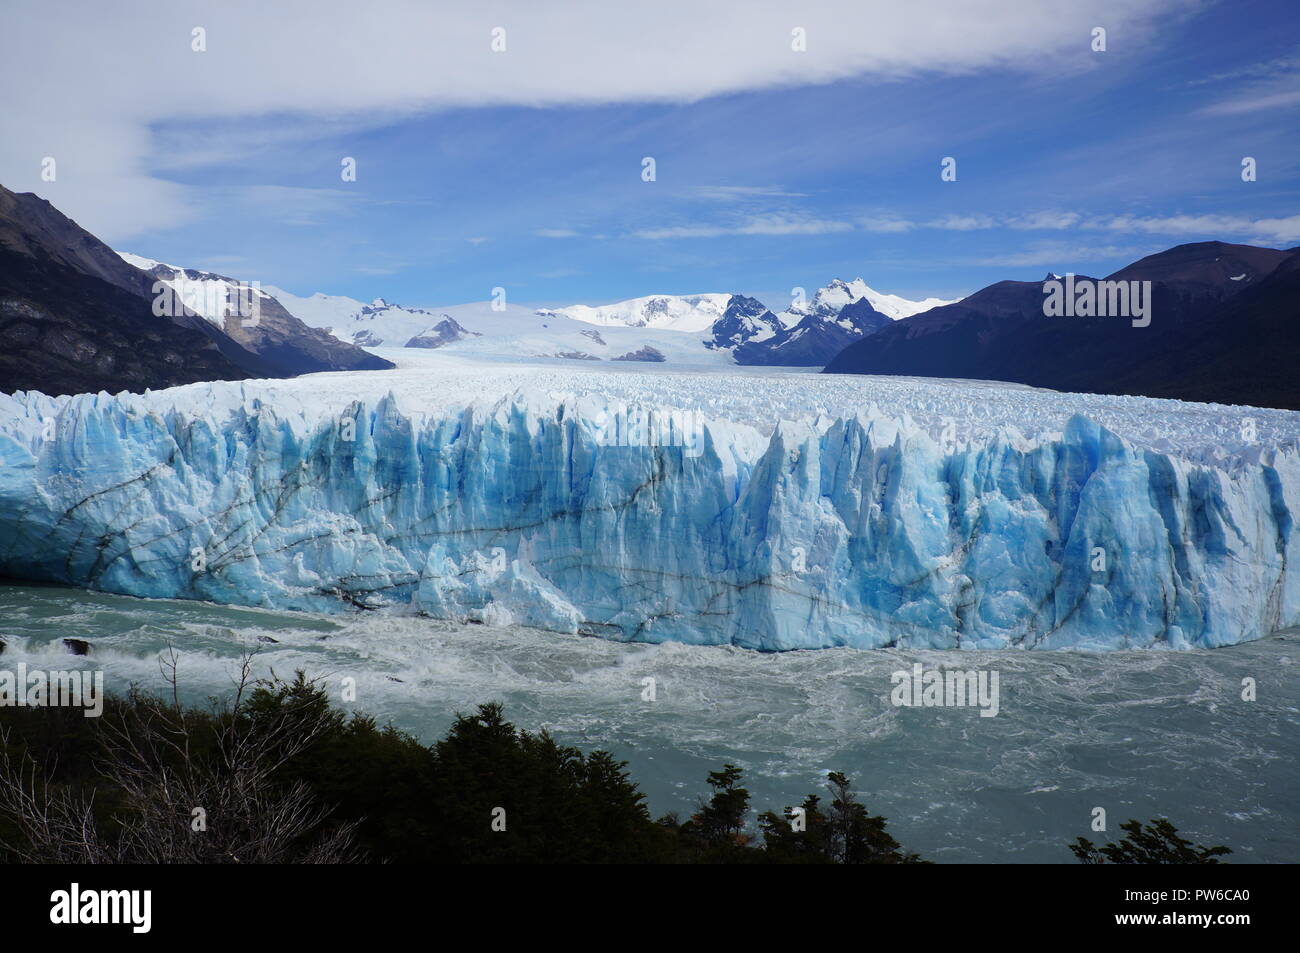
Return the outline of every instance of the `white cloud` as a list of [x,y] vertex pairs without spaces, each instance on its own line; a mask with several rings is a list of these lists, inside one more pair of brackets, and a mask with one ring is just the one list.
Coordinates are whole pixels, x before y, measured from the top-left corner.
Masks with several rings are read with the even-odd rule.
[[771,236],[806,235],[816,235],[853,230],[849,222],[807,218],[785,215],[767,215],[753,217],[738,223],[725,225],[676,226],[642,230],[632,233],[637,237],[647,239],[709,238],[730,235]]
[[801,193],[785,191],[776,186],[702,186],[695,189],[693,194],[700,198],[724,201],[740,201],[761,198],[788,198],[805,197],[805,193]]
[[910,231],[916,227],[916,223],[900,217],[884,215],[870,216],[859,219],[858,223],[862,229],[869,232],[888,233],[900,233]]
[[535,230],[535,234],[540,237],[560,239],[578,237],[579,232],[569,229],[558,229],[547,228]]
[[[636,231],[635,237],[650,239],[708,238],[732,235],[812,235],[855,230],[885,234],[907,232],[919,228],[964,232],[979,230],[1010,229],[1020,231],[1108,231],[1125,234],[1212,238],[1234,237],[1257,243],[1291,244],[1300,240],[1300,214],[1287,217],[1261,218],[1216,214],[1163,216],[1126,215],[1088,218],[1070,211],[1043,211],[1017,215],[953,214],[920,223],[886,213],[857,218],[854,222],[814,218],[788,213],[752,216],[734,222],[661,227]],[[1057,248],[1090,248],[1090,253],[1105,258],[1110,246],[1056,246],[1044,244],[1030,254],[1042,256],[1042,263],[1056,260]],[[1017,253],[988,262],[1011,264],[1039,263],[1039,257],[1025,263]]]
[[209,189],[206,194],[208,203],[216,214],[229,214],[234,204],[239,203],[257,206],[263,211],[269,211],[277,222],[290,225],[315,226],[336,220],[340,215],[359,202],[362,193],[341,188],[311,188],[275,185],[256,185],[236,188],[218,187]]
[[1208,115],[1232,115],[1267,110],[1284,109],[1300,105],[1300,74],[1271,83],[1262,85],[1243,93],[1224,99],[1205,108],[1203,112]]
[[1201,110],[1204,115],[1232,115],[1266,110],[1279,109],[1300,105],[1300,55],[1290,54],[1203,79],[1193,85],[1239,80],[1247,81],[1237,91],[1220,99]]
[[[979,70],[1087,69],[1093,64],[1082,38],[1097,21],[1131,38],[1189,0],[1040,0],[1033,4],[1008,4],[999,0],[935,0],[918,13],[891,0],[851,3],[829,1],[700,4],[694,0],[657,0],[653,5],[574,0],[558,4],[413,0],[286,0],[275,4],[85,0],[53,10],[46,0],[6,0],[0,8],[0,34],[6,39],[0,70],[6,105],[0,113],[0,182],[19,190],[36,190],[110,240],[195,217],[188,189],[155,176],[159,169],[183,167],[230,151],[223,143],[190,144],[178,154],[160,149],[151,132],[161,124],[270,116],[343,126],[371,124],[434,109],[499,105],[547,106],[639,102],[681,103],[741,91],[825,83],[858,76],[890,78],[927,73],[964,74]],[[60,180],[54,187],[39,180],[40,160],[48,154],[60,158]],[[808,53],[794,53],[789,43],[792,24],[807,30]],[[506,29],[506,52],[491,52],[491,29]],[[191,50],[191,29],[205,28],[207,52]]]
[[1273,76],[1290,71],[1300,69],[1300,54],[1293,53],[1254,63],[1247,66],[1217,73],[1189,81],[1188,86],[1197,86],[1244,78],[1256,79]]
[[1200,215],[1156,216],[1117,216],[1089,221],[1082,226],[1089,229],[1102,229],[1121,232],[1217,238],[1225,236],[1252,236],[1259,240],[1285,244],[1300,240],[1300,214],[1275,218],[1256,218],[1215,214]]
[[1023,230],[1060,230],[1072,227],[1080,221],[1081,217],[1077,212],[1058,211],[1041,211],[1027,214],[1009,219],[1006,224],[1011,228]]
[[927,223],[927,227],[946,230],[966,231],[994,228],[998,223],[993,217],[984,215],[950,215]]
[[1119,260],[1129,261],[1160,249],[1135,246],[1093,245],[1058,242],[1046,242],[1004,253],[991,255],[971,260],[970,264],[995,267],[1016,267],[1049,266],[1062,273],[1078,265]]

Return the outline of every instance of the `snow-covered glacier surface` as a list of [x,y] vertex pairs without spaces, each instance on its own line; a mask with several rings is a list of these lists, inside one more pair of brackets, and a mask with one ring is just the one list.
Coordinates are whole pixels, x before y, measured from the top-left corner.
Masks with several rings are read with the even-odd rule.
[[62,582],[119,593],[315,611],[418,611],[442,618],[524,625],[624,640],[729,644],[769,650],[834,646],[1108,648],[1217,646],[1253,639],[1300,621],[1295,514],[1300,503],[1300,415],[1276,411],[1050,393],[1012,386],[784,373],[703,373],[665,369],[597,372],[556,364],[473,364],[437,355],[403,353],[396,372],[313,375],[291,381],[198,384],[142,395],[0,396],[0,575]]

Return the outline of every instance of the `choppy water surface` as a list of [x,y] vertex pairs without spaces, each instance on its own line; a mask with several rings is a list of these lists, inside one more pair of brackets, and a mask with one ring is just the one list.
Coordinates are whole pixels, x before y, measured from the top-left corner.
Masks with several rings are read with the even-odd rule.
[[[1167,815],[1190,837],[1234,847],[1233,862],[1300,861],[1300,692],[1293,663],[1300,654],[1300,632],[1224,649],[1183,653],[946,652],[828,650],[765,654],[729,648],[623,644],[525,629],[470,626],[372,614],[341,618],[115,596],[62,588],[0,585],[0,636],[7,644],[0,666],[103,667],[109,690],[161,685],[156,654],[170,642],[181,654],[182,691],[192,702],[228,692],[237,659],[247,646],[258,649],[258,670],[325,676],[337,694],[344,675],[357,679],[358,707],[432,742],[456,714],[488,700],[502,700],[511,721],[586,749],[604,748],[629,761],[654,813],[690,811],[703,791],[705,774],[728,760],[743,766],[756,809],[780,808],[819,788],[825,770],[843,770],[854,778],[868,808],[889,818],[892,832],[907,848],[942,862],[1074,862],[1065,844],[1088,831],[1091,809],[1105,806],[1113,831],[1125,818]],[[999,671],[1002,707],[997,717],[981,718],[977,709],[900,708],[890,704],[891,674],[917,663]],[[86,638],[94,645],[88,660],[65,655],[61,639]],[[1256,701],[1241,700],[1242,678],[1258,681]],[[655,678],[656,701],[642,701],[645,678]]]

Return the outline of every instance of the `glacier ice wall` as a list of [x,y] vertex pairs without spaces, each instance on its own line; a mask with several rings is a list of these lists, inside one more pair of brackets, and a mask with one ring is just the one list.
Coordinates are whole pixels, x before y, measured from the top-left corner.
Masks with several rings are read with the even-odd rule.
[[60,399],[18,393],[0,407],[0,574],[130,594],[315,611],[406,607],[444,618],[520,624],[626,640],[729,644],[771,650],[833,646],[1115,648],[1216,646],[1248,640],[1300,621],[1300,583],[1293,515],[1300,500],[1300,463],[1294,450],[1267,451],[1247,467],[1216,467],[1135,446],[1080,415],[1051,440],[1029,441],[1008,429],[981,445],[942,448],[919,426],[873,413],[777,426],[770,436],[735,422],[707,421],[692,440],[641,445],[610,433],[604,408],[586,400],[509,399],[432,415],[403,415],[391,395],[369,405],[359,400],[341,414],[286,412],[258,399],[200,414],[102,394]]

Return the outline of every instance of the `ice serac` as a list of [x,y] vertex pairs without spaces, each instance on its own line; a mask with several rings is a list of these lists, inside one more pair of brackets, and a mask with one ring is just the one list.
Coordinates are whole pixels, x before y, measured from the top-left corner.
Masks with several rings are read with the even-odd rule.
[[868,410],[855,416],[780,423],[768,436],[744,424],[696,417],[659,406],[621,407],[595,399],[531,394],[424,415],[390,397],[335,413],[264,402],[239,385],[223,385],[207,413],[173,409],[166,391],[141,397],[0,395],[0,574],[134,594],[319,611],[418,610],[438,617],[522,624],[624,640],[729,644],[767,650],[845,646],[1081,648],[1098,649],[1216,646],[1253,639],[1300,621],[1294,516],[1300,497],[1300,466],[1294,449],[1267,451],[1245,465],[1208,465],[1138,447],[1078,415],[1054,438],[1032,441],[1006,429],[979,445],[940,445],[921,427]]

